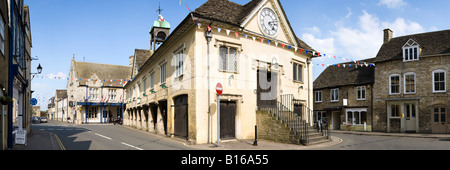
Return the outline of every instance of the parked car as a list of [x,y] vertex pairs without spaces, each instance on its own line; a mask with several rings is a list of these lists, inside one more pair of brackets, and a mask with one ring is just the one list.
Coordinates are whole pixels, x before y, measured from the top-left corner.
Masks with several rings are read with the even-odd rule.
[[47,123],[48,121],[47,117],[40,117],[40,123]]
[[32,123],[36,123],[40,122],[39,117],[37,117],[33,116],[32,119]]

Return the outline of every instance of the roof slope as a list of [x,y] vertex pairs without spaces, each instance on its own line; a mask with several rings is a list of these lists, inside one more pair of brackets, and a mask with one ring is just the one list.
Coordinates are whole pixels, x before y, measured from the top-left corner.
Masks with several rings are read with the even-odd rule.
[[[244,5],[237,4],[228,0],[208,0],[208,1],[199,7],[200,8],[195,9],[193,13],[202,17],[206,18],[220,21],[234,25],[239,27],[244,22],[247,17],[251,17],[250,14],[263,0],[253,0]],[[301,40],[293,33],[296,38],[292,41],[296,41],[299,47],[303,48],[307,50],[311,50],[316,51],[308,45],[303,41]],[[283,14],[287,17],[283,8],[280,1],[277,0],[281,7]],[[292,30],[289,20],[287,18],[287,22],[288,27]]]
[[59,99],[63,99],[68,97],[67,92],[67,90],[56,90],[56,98]]
[[[375,67],[365,67],[367,66],[362,67],[358,66],[358,69],[354,67],[353,62],[341,63],[344,64],[352,64],[353,67],[349,68],[350,67],[335,67],[333,66],[327,67],[325,71],[321,73],[317,79],[313,83],[314,90],[319,89],[338,87],[352,85],[357,85],[370,84],[374,83],[374,75]],[[374,58],[363,60],[363,62],[369,63],[373,62]]]
[[450,30],[442,30],[444,31],[431,32],[404,36],[391,39],[389,42],[383,44],[380,49],[376,57],[375,62],[379,62],[392,60],[403,59],[402,49],[409,39],[412,39],[417,42],[422,50],[420,56],[434,55],[445,54],[450,53]]
[[[131,73],[131,68],[128,66],[115,65],[105,64],[96,63],[80,62],[76,62],[76,63],[79,79],[83,79],[80,81],[80,85],[85,85],[85,84],[87,80],[82,80],[85,79],[91,79],[94,74],[97,75],[99,80],[109,80],[126,79],[130,77]],[[115,84],[118,82],[108,82],[106,81],[102,83],[105,86],[121,86],[119,87],[123,86]]]
[[245,5],[241,5],[227,0],[209,0],[198,8],[194,10],[194,13],[200,15],[204,17],[221,21],[231,24],[236,25],[240,25],[246,18],[249,13],[263,0],[253,0]]

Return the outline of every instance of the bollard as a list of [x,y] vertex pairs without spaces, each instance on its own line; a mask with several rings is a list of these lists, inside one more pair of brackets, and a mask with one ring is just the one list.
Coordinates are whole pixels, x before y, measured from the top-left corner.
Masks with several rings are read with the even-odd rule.
[[253,145],[254,146],[258,146],[257,139],[257,125],[255,125],[255,139]]

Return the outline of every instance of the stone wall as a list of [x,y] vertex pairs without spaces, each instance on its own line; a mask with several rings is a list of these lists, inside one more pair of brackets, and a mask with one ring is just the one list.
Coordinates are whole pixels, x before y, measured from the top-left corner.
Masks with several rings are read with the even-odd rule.
[[[375,82],[373,91],[375,92],[373,101],[374,109],[374,131],[386,132],[388,124],[388,104],[395,102],[402,102],[417,101],[418,107],[417,111],[419,133],[432,133],[433,129],[433,108],[436,106],[443,106],[447,108],[447,120],[446,125],[447,133],[450,133],[449,121],[450,114],[449,110],[450,102],[450,56],[446,55],[441,56],[420,56],[418,61],[403,62],[403,60],[386,61],[386,62],[377,63],[375,70]],[[433,93],[433,71],[439,69],[446,71],[446,92],[440,93]],[[416,92],[413,94],[405,94],[404,89],[404,74],[411,72],[416,73]],[[389,92],[389,76],[393,74],[400,74],[400,94],[390,95]],[[391,132],[399,131],[398,126],[403,127],[402,122],[391,119],[390,125],[391,127]]]
[[266,111],[257,111],[256,114],[256,118],[258,129],[258,139],[262,139],[276,142],[283,143],[298,144],[298,138],[297,138],[290,132],[289,128],[282,124],[282,122],[271,115]]

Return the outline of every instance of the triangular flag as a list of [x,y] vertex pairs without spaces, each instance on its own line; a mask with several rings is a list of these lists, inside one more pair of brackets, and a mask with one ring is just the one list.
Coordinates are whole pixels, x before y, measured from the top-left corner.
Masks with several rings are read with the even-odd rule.
[[284,42],[282,45],[282,48],[286,47],[285,46]]
[[257,38],[253,36],[252,39],[253,37],[253,41],[257,40],[255,39]]
[[294,48],[296,53],[298,48],[296,47],[295,47]]
[[336,59],[336,56],[333,57]]
[[309,50],[306,50],[306,54],[308,54]]
[[345,68],[345,64],[343,64],[344,69]]
[[300,47],[300,54],[303,50],[302,47],[301,49]]
[[269,39],[268,42],[269,46],[271,43],[271,41]]
[[202,24],[200,23],[198,23],[198,29],[200,29]]
[[248,36],[247,34],[244,34],[245,38],[246,40]]
[[226,32],[228,37],[229,33],[230,35],[230,30],[227,29]]
[[261,42],[262,44],[264,40],[263,38],[260,38]]
[[217,28],[219,34],[221,32],[221,28]]
[[276,41],[275,40],[275,45],[278,46],[278,42]]
[[238,38],[239,34],[238,32],[235,32],[236,38]]
[[291,46],[289,45],[288,49],[291,50]]

